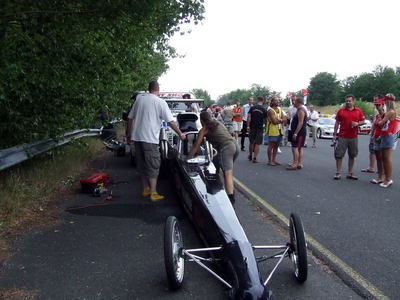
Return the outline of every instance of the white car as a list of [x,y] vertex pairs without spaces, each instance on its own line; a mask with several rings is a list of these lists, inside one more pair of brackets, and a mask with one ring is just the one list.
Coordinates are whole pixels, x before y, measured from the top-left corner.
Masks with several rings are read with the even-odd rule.
[[330,117],[319,117],[318,121],[316,122],[317,124],[317,129],[316,134],[317,138],[321,139],[322,138],[331,138],[333,137],[334,127],[336,120],[333,118],[329,116]]
[[359,133],[363,133],[370,134],[370,133],[372,129],[372,125],[370,121],[369,120],[365,120],[365,124],[358,127],[358,131]]

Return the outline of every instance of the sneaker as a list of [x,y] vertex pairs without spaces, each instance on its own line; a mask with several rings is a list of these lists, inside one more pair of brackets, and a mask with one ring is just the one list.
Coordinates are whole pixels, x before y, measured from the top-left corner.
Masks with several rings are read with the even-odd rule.
[[152,194],[151,192],[150,199],[153,203],[154,202],[164,199],[164,196],[159,195],[157,192],[153,192]]
[[149,196],[151,193],[151,191],[149,187],[145,188],[144,187],[142,194],[143,197]]
[[245,147],[241,147],[241,151],[245,151]]
[[277,154],[278,152],[279,154],[282,153],[282,152],[278,146]]

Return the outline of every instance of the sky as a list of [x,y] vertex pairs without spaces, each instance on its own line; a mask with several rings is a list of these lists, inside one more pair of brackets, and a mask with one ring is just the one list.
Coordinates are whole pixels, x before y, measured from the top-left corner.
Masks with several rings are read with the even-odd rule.
[[205,0],[204,4],[206,11],[204,20],[198,25],[190,25],[191,33],[182,36],[178,34],[172,37],[170,43],[185,58],[176,58],[168,62],[170,70],[158,79],[162,91],[187,91],[195,89],[207,90],[213,100],[217,100],[218,96],[239,89],[250,89],[253,83],[268,87],[273,91],[281,92],[282,98],[290,91],[295,92],[308,87],[311,78],[318,73],[325,72],[336,74],[339,80],[367,72],[372,72],[378,64],[394,68],[400,65],[398,30],[400,23],[396,16],[400,6],[400,2],[396,0],[367,1],[363,0],[338,0],[332,1],[310,0],[299,1],[293,0]]

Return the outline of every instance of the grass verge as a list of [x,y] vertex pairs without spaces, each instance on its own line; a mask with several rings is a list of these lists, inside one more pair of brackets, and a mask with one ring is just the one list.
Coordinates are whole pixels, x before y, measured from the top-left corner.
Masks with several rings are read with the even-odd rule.
[[[0,263],[12,255],[12,242],[15,237],[59,223],[57,204],[69,199],[81,191],[79,179],[88,175],[95,163],[108,153],[100,137],[89,137],[80,139],[37,156],[29,160],[0,172],[0,216]],[[7,289],[0,287],[0,299],[11,300],[27,300],[34,299],[37,293],[35,290]],[[124,134],[123,123],[119,123],[116,127],[118,135]]]
[[[49,152],[35,157],[30,160],[0,172],[0,214],[0,262],[6,259],[12,255],[12,242],[15,237],[33,231],[53,225],[58,223],[57,211],[53,208],[55,204],[66,199],[79,191],[79,183],[77,178],[87,169],[91,162],[95,161],[104,152],[104,145],[99,137],[94,137],[82,139],[55,149]],[[13,300],[29,300],[35,298],[36,291],[16,289],[6,289],[0,287],[0,299]]]
[[0,199],[0,228],[11,225],[17,222],[19,218],[28,215],[33,211],[40,210],[55,193],[61,189],[72,186],[76,181],[76,175],[84,170],[85,167],[99,155],[99,152],[104,146],[101,139],[97,137],[91,137],[78,140],[64,146],[56,148],[46,153],[42,154],[9,169],[3,170],[0,174],[0,192],[2,196]]

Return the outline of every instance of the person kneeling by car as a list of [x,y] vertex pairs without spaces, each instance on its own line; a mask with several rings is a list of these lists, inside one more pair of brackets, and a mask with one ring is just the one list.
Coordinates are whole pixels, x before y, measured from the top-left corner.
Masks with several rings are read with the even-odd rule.
[[187,157],[187,159],[191,159],[198,150],[204,138],[204,136],[219,153],[221,160],[221,165],[224,175],[225,190],[233,206],[234,202],[235,204],[233,174],[233,166],[235,161],[239,154],[239,148],[238,144],[221,123],[212,119],[212,118],[208,112],[202,112],[200,115],[200,120],[202,127],[199,132],[196,140]]

